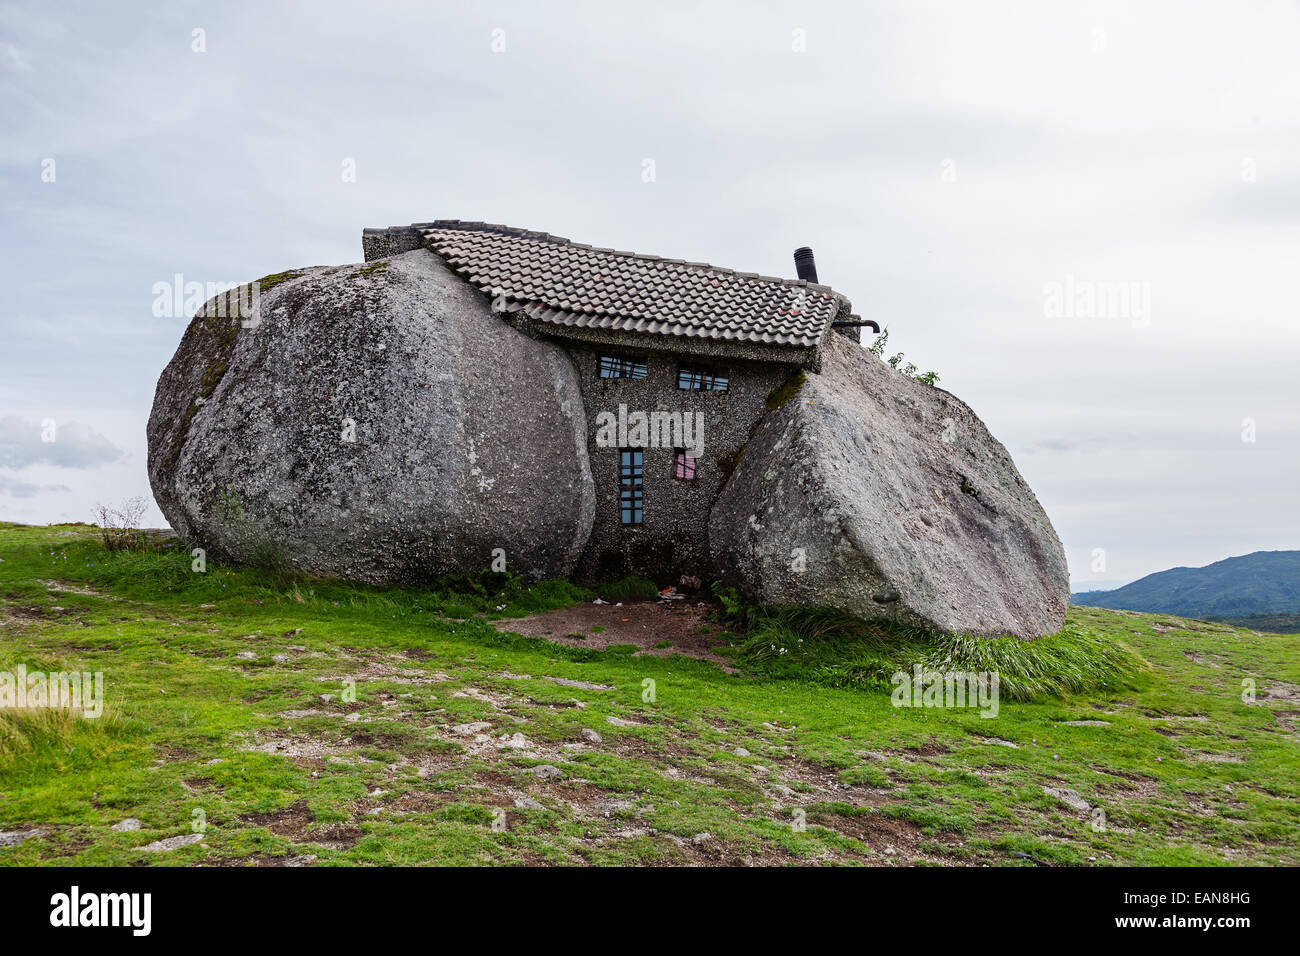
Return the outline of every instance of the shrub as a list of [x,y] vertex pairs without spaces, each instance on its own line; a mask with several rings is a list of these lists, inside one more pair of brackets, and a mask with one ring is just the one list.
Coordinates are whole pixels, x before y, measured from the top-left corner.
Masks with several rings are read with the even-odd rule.
[[144,547],[145,535],[139,530],[139,526],[148,507],[148,501],[143,497],[137,496],[125,500],[118,509],[99,502],[93,510],[105,548],[109,551],[140,550]]

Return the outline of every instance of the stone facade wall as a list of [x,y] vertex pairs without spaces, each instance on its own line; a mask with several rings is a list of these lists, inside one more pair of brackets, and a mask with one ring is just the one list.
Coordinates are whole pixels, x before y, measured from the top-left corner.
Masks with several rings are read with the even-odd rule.
[[368,228],[363,231],[362,243],[364,260],[368,262],[415,250],[423,247],[422,235],[412,227],[395,226],[386,228]]
[[[708,525],[712,505],[739,450],[745,445],[772,392],[787,382],[796,370],[792,365],[731,360],[714,363],[661,351],[632,351],[559,339],[576,366],[586,414],[589,458],[596,491],[596,517],[575,577],[584,582],[607,580],[635,572],[664,586],[675,583],[682,574],[696,575],[704,579],[715,576],[708,540]],[[629,411],[703,413],[703,455],[698,459],[695,479],[676,479],[673,447],[643,447],[644,516],[639,526],[621,523],[620,496],[620,447],[603,447],[596,441],[603,411],[618,416],[620,403]],[[730,377],[726,391],[688,390],[678,388],[678,372],[681,361],[711,365]],[[600,356],[611,354],[645,359],[648,369],[646,379],[600,378]]]

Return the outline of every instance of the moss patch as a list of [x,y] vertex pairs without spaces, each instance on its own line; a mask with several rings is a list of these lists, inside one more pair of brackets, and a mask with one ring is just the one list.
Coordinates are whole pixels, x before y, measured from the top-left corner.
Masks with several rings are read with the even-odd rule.
[[182,415],[175,432],[171,437],[160,468],[165,473],[173,472],[188,435],[188,430],[201,405],[209,399],[227,373],[244,316],[242,311],[244,304],[252,301],[251,290],[256,289],[259,297],[282,282],[302,275],[304,270],[288,270],[267,276],[216,296],[209,300],[191,322],[182,341],[182,350],[202,357],[205,363],[197,392]]
[[772,391],[766,399],[766,411],[774,411],[780,409],[794,397],[806,382],[806,375],[801,369],[782,385]]
[[730,454],[720,457],[716,463],[718,468],[722,476],[722,484],[725,485],[743,457],[747,443],[740,446]]
[[256,281],[256,285],[260,294],[268,291],[283,282],[297,277],[302,275],[304,270],[296,269],[268,275]]

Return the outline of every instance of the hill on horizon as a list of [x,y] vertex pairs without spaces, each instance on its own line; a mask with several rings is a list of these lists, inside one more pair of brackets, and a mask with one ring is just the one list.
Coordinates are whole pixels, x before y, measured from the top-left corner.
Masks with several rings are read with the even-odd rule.
[[1077,605],[1146,612],[1157,612],[1195,618],[1243,618],[1260,616],[1300,615],[1300,550],[1286,551],[1261,551],[1242,556],[1232,557],[1198,568],[1180,567],[1154,573],[1117,589],[1073,594],[1070,602]]

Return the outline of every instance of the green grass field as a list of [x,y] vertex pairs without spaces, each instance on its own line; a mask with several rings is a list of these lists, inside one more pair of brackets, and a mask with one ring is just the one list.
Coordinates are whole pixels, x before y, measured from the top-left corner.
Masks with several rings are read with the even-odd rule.
[[[446,591],[371,588],[284,579],[215,565],[195,574],[186,552],[106,552],[92,528],[0,526],[0,671],[103,671],[106,706],[98,720],[47,709],[0,710],[0,832],[0,863],[13,865],[664,864],[1227,865],[1300,863],[1300,638],[1147,614],[1072,608],[1067,632],[1098,648],[1144,664],[1124,677],[1080,693],[1002,700],[996,719],[974,709],[893,707],[889,690],[827,661],[826,645],[764,660],[752,633],[723,648],[738,672],[684,656],[635,656],[630,645],[592,650],[499,632],[492,621],[590,600],[572,585],[553,582],[527,589],[504,579],[468,580]],[[1068,655],[1007,658],[1008,667],[1073,667]],[[145,850],[150,843],[184,835],[194,842],[171,850]],[[1255,682],[1255,700],[1243,700],[1244,679]],[[140,829],[111,829],[131,817]]]

